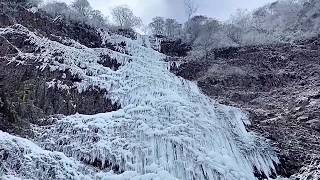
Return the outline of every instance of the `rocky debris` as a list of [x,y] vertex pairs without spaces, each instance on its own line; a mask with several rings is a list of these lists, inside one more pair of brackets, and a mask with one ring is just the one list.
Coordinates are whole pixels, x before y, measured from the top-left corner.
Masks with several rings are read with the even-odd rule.
[[210,56],[207,60],[186,62],[173,70],[176,74],[193,81],[197,81],[200,88],[206,94],[222,103],[238,107],[243,109],[249,112],[252,124],[248,127],[253,131],[258,133],[271,140],[271,142],[278,150],[278,154],[282,163],[278,169],[278,173],[283,176],[288,177],[299,172],[300,168],[304,167],[308,167],[314,157],[320,157],[320,132],[319,128],[320,120],[320,51],[320,37],[316,37],[311,39],[288,44],[257,46],[219,49],[212,51]]

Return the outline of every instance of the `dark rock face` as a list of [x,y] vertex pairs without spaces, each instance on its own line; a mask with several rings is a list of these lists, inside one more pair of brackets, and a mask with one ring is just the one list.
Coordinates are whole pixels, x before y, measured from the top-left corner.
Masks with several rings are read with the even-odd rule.
[[[120,109],[120,105],[112,102],[105,96],[109,93],[96,87],[92,87],[85,91],[80,93],[76,87],[72,86],[74,82],[80,81],[82,80],[71,75],[69,71],[63,72],[58,71],[50,72],[49,67],[42,71],[36,68],[35,64],[29,65],[18,65],[15,63],[7,64],[7,61],[0,61],[0,92],[1,104],[0,113],[3,117],[0,121],[0,129],[11,133],[22,134],[25,133],[20,131],[29,123],[38,124],[37,120],[52,115],[58,114],[69,115],[77,113],[90,115],[100,113],[114,111]],[[71,88],[64,89],[58,86],[59,82],[70,87]],[[47,82],[55,82],[52,86]]]
[[12,22],[9,17],[5,14],[4,13],[0,13],[0,27],[4,27],[8,26],[13,25]]
[[228,48],[213,50],[209,59],[201,62],[187,62],[174,71],[175,73],[185,78],[196,81],[204,93],[225,104],[239,107],[249,112],[252,124],[249,128],[254,131],[259,133],[270,140],[277,149],[282,164],[278,169],[278,174],[288,177],[293,174],[298,172],[301,167],[307,166],[314,157],[320,157],[320,132],[319,128],[320,120],[320,50],[320,37],[298,42],[292,45],[286,44],[254,47]]
[[187,56],[187,53],[191,50],[191,46],[185,43],[183,43],[181,39],[177,39],[179,40],[165,40],[161,41],[161,53],[168,55],[168,56],[179,57]]
[[18,53],[18,50],[8,42],[6,38],[0,36],[0,57],[2,57],[6,55],[10,55]]
[[[49,67],[42,69],[36,68],[42,65],[35,56],[41,52],[42,47],[38,47],[33,44],[27,34],[23,33],[8,32],[0,36],[0,130],[22,136],[32,136],[31,125],[34,124],[39,125],[50,122],[45,120],[48,116],[60,114],[65,115],[71,115],[77,113],[90,115],[118,110],[121,106],[107,98],[108,91],[95,87],[91,87],[81,93],[74,84],[83,80],[76,75],[73,75],[68,69],[64,71],[50,71]],[[0,27],[6,27],[15,23],[19,23],[24,25],[37,33],[37,35],[47,37],[52,40],[58,41],[62,43],[65,38],[71,38],[77,40],[87,46],[92,47],[101,47],[102,42],[100,37],[95,30],[82,25],[62,22],[56,22],[41,12],[34,13],[30,12],[22,6],[15,3],[6,3],[0,2]],[[107,67],[117,70],[120,66],[115,59],[102,56],[101,63]],[[53,58],[59,62],[63,62],[60,52],[56,52]],[[21,56],[20,53],[30,53],[31,56]],[[20,28],[20,25],[14,25],[13,28]],[[15,61],[10,62],[14,57]]]

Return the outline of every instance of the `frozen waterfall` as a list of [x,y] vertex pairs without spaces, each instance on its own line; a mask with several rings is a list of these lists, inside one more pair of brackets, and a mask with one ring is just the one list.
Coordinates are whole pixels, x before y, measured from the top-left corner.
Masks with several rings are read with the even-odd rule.
[[[21,26],[17,26],[12,28],[0,29],[0,33],[8,33],[12,31],[27,34],[32,42],[43,49],[41,53],[37,58],[42,64],[39,69],[49,66],[53,70],[68,70],[82,78],[82,82],[74,84],[80,92],[91,86],[97,86],[108,91],[108,98],[121,104],[121,109],[114,112],[91,115],[82,115],[78,114],[60,119],[52,126],[34,128],[40,136],[31,141],[0,132],[0,155],[0,159],[6,156],[8,162],[0,164],[0,173],[5,178],[23,178],[49,179],[53,177],[60,179],[164,179],[198,180],[231,179],[256,179],[253,173],[255,169],[267,175],[271,174],[275,169],[274,165],[278,160],[274,152],[263,139],[247,131],[244,124],[249,123],[246,114],[239,109],[219,104],[202,94],[194,83],[175,76],[168,70],[169,64],[163,61],[165,56],[149,48],[145,48],[139,42],[116,35],[104,34],[104,40],[116,44],[125,41],[126,47],[118,46],[118,52],[106,48],[92,49],[81,46],[66,46],[38,36]],[[108,55],[123,64],[117,72],[98,63],[100,54]],[[57,51],[62,52],[64,62],[55,61],[54,55]],[[9,162],[17,162],[20,166],[19,170]],[[41,171],[34,170],[40,167],[44,169]],[[31,56],[31,54],[21,54],[21,56]],[[60,84],[60,88],[69,88]]]

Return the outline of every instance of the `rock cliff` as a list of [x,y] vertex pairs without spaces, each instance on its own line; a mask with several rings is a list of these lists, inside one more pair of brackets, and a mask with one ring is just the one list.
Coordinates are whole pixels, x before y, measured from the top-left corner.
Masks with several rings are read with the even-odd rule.
[[[238,48],[227,48],[212,50],[208,59],[203,58],[201,61],[185,61],[180,59],[183,63],[178,67],[172,67],[172,70],[178,75],[196,82],[203,92],[222,103],[238,107],[249,112],[252,124],[248,127],[252,130],[271,140],[272,143],[276,148],[282,164],[278,171],[283,176],[288,177],[299,172],[304,172],[305,178],[317,179],[317,174],[319,174],[319,166],[318,162],[320,157],[320,124],[319,113],[320,103],[319,99],[320,95],[320,50],[320,37],[315,37],[310,39],[298,41],[292,44],[286,44],[240,47]],[[305,167],[310,167],[307,171]]]

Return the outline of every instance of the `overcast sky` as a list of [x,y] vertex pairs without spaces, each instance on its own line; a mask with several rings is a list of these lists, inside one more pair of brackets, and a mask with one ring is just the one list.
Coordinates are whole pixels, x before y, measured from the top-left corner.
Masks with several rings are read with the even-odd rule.
[[[126,4],[133,9],[134,13],[138,16],[142,18],[145,23],[149,23],[153,17],[158,16],[175,18],[182,22],[186,17],[184,9],[184,5],[183,0],[88,0],[94,9],[97,9],[101,11],[106,15],[110,16],[110,9],[115,6],[120,5]],[[267,3],[272,2],[276,0],[195,0],[199,7],[198,14],[202,14],[221,20],[227,20],[233,12],[234,13],[238,9],[246,9],[251,10],[261,6]],[[58,0],[63,1],[68,3],[72,2],[72,0]],[[52,1],[48,0],[46,1]]]

